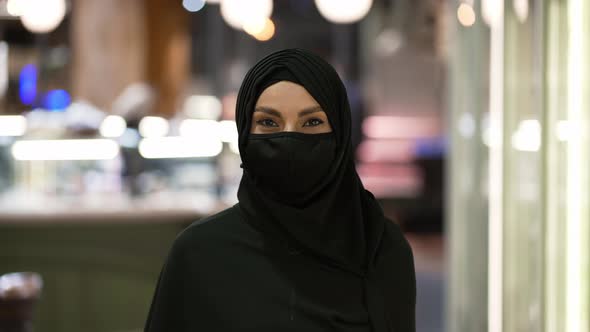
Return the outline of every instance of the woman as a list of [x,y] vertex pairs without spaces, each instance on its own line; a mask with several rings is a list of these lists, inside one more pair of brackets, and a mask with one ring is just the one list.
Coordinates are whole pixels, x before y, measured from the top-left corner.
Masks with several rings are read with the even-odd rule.
[[351,125],[349,105],[344,87],[334,69],[319,57],[300,49],[289,49],[276,52],[260,60],[247,74],[238,94],[236,117],[239,134],[239,148],[244,170],[238,193],[239,204],[191,225],[177,237],[160,276],[146,325],[146,331],[307,331],[407,332],[415,330],[415,276],[411,249],[397,225],[385,218],[373,195],[364,189],[354,167],[351,145]]

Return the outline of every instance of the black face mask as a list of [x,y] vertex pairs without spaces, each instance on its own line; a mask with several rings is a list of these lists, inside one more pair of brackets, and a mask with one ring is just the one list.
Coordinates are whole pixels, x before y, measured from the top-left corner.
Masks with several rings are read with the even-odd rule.
[[268,134],[250,134],[243,156],[246,170],[261,189],[274,196],[278,200],[285,203],[297,205],[302,197],[321,184],[328,174],[333,164],[336,152],[336,145],[333,133],[311,134],[305,134],[297,132],[281,132]]

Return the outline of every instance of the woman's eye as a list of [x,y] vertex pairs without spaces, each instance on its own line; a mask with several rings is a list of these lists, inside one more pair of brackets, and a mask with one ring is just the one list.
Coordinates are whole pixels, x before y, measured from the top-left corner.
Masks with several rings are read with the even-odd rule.
[[270,119],[262,119],[257,121],[256,122],[256,123],[262,126],[267,127],[278,127],[278,124],[272,120]]
[[304,125],[304,127],[309,127],[318,126],[324,123],[325,122],[319,119],[315,118],[307,121]]

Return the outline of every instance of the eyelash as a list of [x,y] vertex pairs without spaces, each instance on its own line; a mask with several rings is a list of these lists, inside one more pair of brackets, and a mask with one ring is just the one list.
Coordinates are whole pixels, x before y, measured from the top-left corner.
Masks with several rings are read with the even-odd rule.
[[[325,122],[320,119],[316,118],[311,118],[313,119],[310,119],[302,126],[306,127],[310,126],[315,127],[313,126],[318,126],[324,123]],[[312,122],[313,121],[317,121],[317,123],[316,124],[308,125],[307,124]]]
[[[278,127],[278,125],[276,122],[272,120],[267,118],[268,119],[263,119],[256,121],[257,124],[262,126],[265,127]],[[273,123],[271,124],[267,123],[269,122]]]
[[[256,123],[264,127],[278,127],[277,123],[271,119],[266,118],[266,119],[257,120]],[[316,118],[312,118],[307,121],[303,126],[304,127],[313,127],[318,126],[324,123],[324,121],[320,119]],[[311,122],[313,122],[316,124],[311,124]]]

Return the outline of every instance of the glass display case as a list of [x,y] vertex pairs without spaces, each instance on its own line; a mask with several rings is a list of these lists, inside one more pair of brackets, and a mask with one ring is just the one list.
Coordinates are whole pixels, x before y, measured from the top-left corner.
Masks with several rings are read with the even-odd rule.
[[452,134],[449,179],[450,290],[447,328],[451,331],[590,331],[590,211],[587,197],[590,192],[590,144],[588,132],[590,124],[590,67],[587,60],[590,55],[590,3],[581,0],[515,1],[455,1],[448,10],[454,21],[449,104]]

